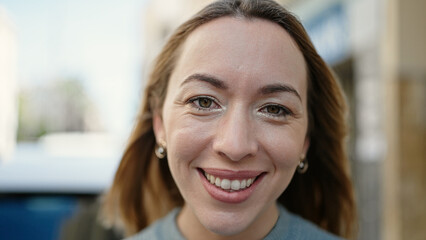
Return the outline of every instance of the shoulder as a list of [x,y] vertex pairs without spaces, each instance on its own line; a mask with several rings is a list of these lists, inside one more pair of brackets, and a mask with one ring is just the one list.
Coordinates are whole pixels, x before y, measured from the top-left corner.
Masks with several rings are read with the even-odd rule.
[[184,240],[180,233],[175,223],[175,219],[179,211],[178,207],[176,209],[172,210],[168,215],[163,218],[158,220],[137,234],[125,239],[126,240],[147,240],[145,239],[154,240],[160,240],[164,239],[177,240]]
[[279,218],[276,224],[272,230],[264,240],[285,240],[289,239],[310,240],[341,240],[343,239],[320,228],[316,225],[304,219],[299,216],[289,212],[283,207],[279,204],[280,214]]

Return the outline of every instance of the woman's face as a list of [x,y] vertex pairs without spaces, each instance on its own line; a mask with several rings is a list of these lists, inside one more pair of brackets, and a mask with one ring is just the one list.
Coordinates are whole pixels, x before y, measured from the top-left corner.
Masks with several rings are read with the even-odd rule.
[[275,223],[277,216],[276,200],[287,187],[302,156],[306,153],[309,143],[306,135],[308,122],[307,103],[307,72],[303,56],[288,33],[277,24],[264,20],[256,19],[252,20],[223,17],[198,27],[186,40],[168,86],[167,94],[162,111],[154,116],[154,128],[157,140],[166,142],[169,165],[172,175],[185,201],[185,205],[178,219],[178,223],[184,235],[189,228],[193,231],[199,226],[212,232],[223,235],[239,234],[252,230],[267,233]]

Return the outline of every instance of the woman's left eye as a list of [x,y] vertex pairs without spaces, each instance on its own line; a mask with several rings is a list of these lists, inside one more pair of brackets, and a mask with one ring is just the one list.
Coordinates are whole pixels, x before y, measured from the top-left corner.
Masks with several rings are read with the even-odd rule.
[[260,111],[261,113],[269,115],[275,117],[285,117],[292,114],[291,110],[283,106],[275,104],[271,104],[273,105],[268,105],[261,108]]

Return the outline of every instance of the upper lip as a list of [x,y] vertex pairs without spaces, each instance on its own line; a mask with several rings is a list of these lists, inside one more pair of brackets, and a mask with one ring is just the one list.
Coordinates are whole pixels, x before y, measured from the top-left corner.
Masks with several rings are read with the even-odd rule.
[[231,180],[236,179],[245,179],[254,178],[258,176],[264,172],[265,171],[251,170],[237,170],[239,171],[225,169],[209,168],[199,168],[204,172],[219,178],[223,179],[227,179]]

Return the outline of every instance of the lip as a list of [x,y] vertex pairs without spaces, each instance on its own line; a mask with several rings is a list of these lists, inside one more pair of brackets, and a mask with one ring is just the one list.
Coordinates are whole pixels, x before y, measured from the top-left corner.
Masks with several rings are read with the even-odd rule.
[[[245,201],[252,195],[256,188],[262,180],[265,174],[261,171],[237,171],[217,169],[197,169],[202,183],[204,187],[211,197],[219,201],[226,203],[236,204],[241,203]],[[229,192],[215,186],[208,181],[204,175],[203,171],[218,177],[228,179],[230,180],[252,178],[257,177],[256,179],[250,187],[237,191],[233,192]]]
[[213,175],[222,179],[230,179],[228,180],[243,179],[254,178],[258,176],[263,172],[261,171],[237,171],[221,169],[211,168],[202,168],[200,169],[206,173]]

